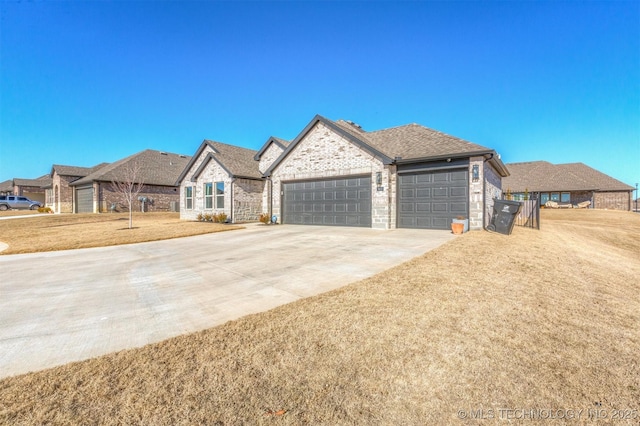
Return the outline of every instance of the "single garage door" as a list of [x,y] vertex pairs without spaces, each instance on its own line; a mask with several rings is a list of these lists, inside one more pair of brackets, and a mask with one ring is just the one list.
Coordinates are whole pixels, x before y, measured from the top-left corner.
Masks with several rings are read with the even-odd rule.
[[299,182],[283,182],[283,223],[290,224],[325,225],[338,226],[371,227],[371,176],[366,176]]
[[76,213],[93,213],[93,187],[88,187],[84,188],[78,188],[76,194],[76,198],[77,204]]
[[469,199],[468,188],[468,169],[463,169],[408,173],[399,175],[399,201],[398,226],[402,228],[450,229],[451,220],[460,215],[467,216]]

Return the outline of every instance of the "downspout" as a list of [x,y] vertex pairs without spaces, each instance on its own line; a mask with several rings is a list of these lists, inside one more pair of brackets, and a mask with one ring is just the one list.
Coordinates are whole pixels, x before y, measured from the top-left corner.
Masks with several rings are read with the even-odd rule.
[[486,197],[487,199],[486,188],[485,165],[485,163],[493,158],[493,154],[491,154],[489,158],[485,158],[483,162],[483,169],[482,173],[483,185],[483,209],[482,226],[483,230],[486,230],[487,226],[487,219],[486,215],[488,214],[487,209],[487,202]]
[[268,194],[268,200],[269,204],[268,206],[269,222],[273,216],[273,182],[270,176],[267,178],[268,182],[268,186],[267,190]]
[[234,223],[234,206],[233,202],[234,187],[235,177],[232,177],[231,183],[230,194],[230,214],[229,221],[230,223]]

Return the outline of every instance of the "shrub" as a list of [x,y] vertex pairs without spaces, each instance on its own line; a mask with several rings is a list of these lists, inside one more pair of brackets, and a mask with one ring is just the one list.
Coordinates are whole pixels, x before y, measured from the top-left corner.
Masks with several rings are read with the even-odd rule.
[[227,221],[227,217],[229,217],[224,213],[218,213],[220,214],[215,214],[213,217],[213,221],[217,223],[224,223]]
[[270,222],[270,218],[269,214],[265,213],[264,213],[260,215],[259,220],[261,223],[265,224],[269,224]]
[[197,216],[197,221],[203,221],[203,219],[204,217],[202,213],[199,213]]
[[53,212],[51,208],[49,207],[39,207],[38,210],[39,213],[51,213]]
[[203,220],[206,222],[210,222],[214,219],[213,218],[211,214],[204,214],[204,216]]

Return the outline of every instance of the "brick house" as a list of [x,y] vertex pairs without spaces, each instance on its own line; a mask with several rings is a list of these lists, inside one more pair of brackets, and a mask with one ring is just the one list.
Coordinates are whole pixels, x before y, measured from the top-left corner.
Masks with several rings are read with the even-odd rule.
[[[317,114],[291,143],[272,136],[252,158],[258,162],[251,169],[251,179],[261,191],[251,191],[252,203],[260,204],[262,212],[276,216],[281,223],[371,227],[380,229],[409,228],[448,229],[452,219],[461,216],[469,219],[471,229],[480,229],[488,223],[493,198],[501,195],[501,179],[508,175],[508,171],[494,150],[415,124],[368,132],[351,122],[329,120]],[[187,219],[194,217],[202,204],[202,196],[198,189],[202,184],[197,178],[181,182],[181,217]],[[201,146],[189,171],[182,176],[196,174],[205,158]],[[186,186],[194,187],[190,182],[198,182],[187,199]],[[191,206],[192,212],[188,212],[186,206]]]
[[45,175],[35,179],[13,178],[15,179],[5,181],[0,184],[0,195],[12,195],[23,196],[35,201],[38,201],[44,204],[46,199],[45,188],[51,183],[51,179],[49,175]]
[[256,151],[209,140],[204,140],[176,181],[180,186],[180,197],[181,201],[180,214],[181,219],[195,220],[199,214],[214,214],[225,213],[231,222],[257,221],[262,212],[264,180],[258,168],[258,164],[254,159]]
[[113,182],[118,182],[127,178],[127,174],[132,170],[138,168],[136,183],[143,183],[143,187],[133,207],[136,211],[140,211],[144,202],[144,211],[178,211],[179,193],[176,180],[191,158],[188,156],[152,150],[148,149],[137,153],[116,162],[104,165],[81,178],[73,181],[69,185],[72,191],[73,213],[98,213],[114,211],[126,211],[127,207],[122,201],[120,194],[114,189]]
[[585,202],[589,202],[591,208],[631,211],[633,207],[632,202],[634,188],[582,163],[553,164],[545,161],[535,161],[531,162],[511,163],[507,165],[511,175],[503,180],[503,189],[509,192],[514,199],[523,199],[526,192],[538,194],[542,206],[548,201],[554,201],[562,205],[572,206]]
[[109,163],[102,163],[92,167],[82,167],[63,165],[58,165],[54,164],[50,174],[51,182],[46,188],[46,206],[51,208],[56,213],[73,213],[74,191],[70,184],[98,170]]

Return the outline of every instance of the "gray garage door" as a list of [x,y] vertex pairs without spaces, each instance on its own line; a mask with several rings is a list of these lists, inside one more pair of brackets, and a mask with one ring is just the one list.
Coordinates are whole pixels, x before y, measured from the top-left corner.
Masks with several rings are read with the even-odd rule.
[[405,228],[450,229],[451,219],[461,215],[467,216],[469,199],[468,188],[468,168],[458,170],[447,170],[409,173],[399,175],[399,200],[398,227]]
[[283,183],[284,198],[283,203],[283,224],[298,224],[344,226],[371,227],[371,176],[366,176],[313,181]]
[[76,210],[77,213],[93,213],[93,190],[92,186],[87,188],[78,188],[76,194],[77,207]]

